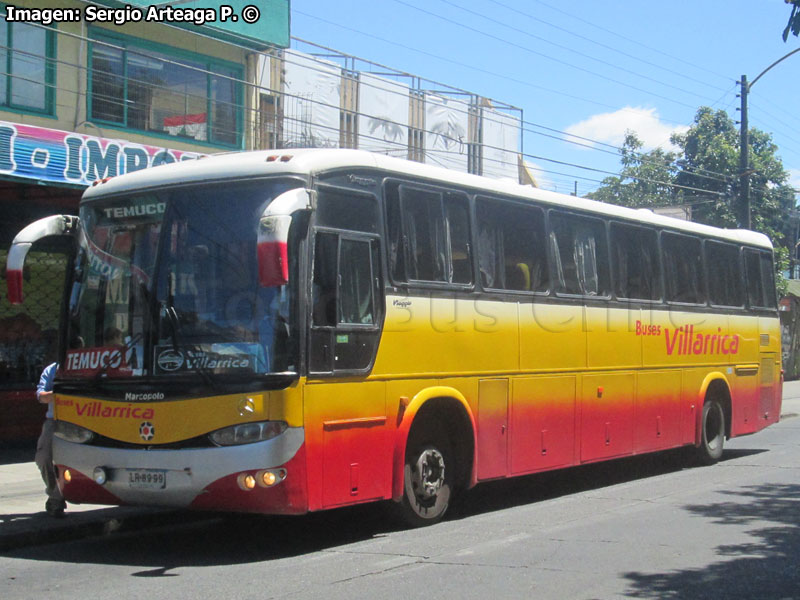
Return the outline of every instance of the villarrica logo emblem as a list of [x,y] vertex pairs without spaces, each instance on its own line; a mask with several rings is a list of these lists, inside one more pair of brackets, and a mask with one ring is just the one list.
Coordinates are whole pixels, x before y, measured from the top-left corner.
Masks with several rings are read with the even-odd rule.
[[148,441],[152,440],[154,436],[155,430],[154,426],[149,422],[143,422],[139,428],[139,432],[141,437],[144,441]]

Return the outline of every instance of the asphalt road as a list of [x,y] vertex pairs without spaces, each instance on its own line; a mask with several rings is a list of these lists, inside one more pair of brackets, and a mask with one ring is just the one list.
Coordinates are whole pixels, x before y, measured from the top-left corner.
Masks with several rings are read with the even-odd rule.
[[426,529],[402,530],[388,524],[381,506],[334,511],[297,518],[223,517],[140,532],[119,532],[99,538],[23,549],[0,556],[0,598],[5,600],[56,597],[63,599],[190,599],[214,597],[238,599],[309,598],[543,598],[800,598],[800,417],[791,416],[766,431],[729,442],[722,462],[712,467],[687,467],[683,452],[629,459],[479,486],[467,496],[444,523]]

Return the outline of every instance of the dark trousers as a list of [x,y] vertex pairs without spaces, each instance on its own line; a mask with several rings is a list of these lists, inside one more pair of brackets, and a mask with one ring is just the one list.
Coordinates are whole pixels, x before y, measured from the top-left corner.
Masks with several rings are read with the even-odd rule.
[[35,461],[39,469],[46,487],[47,501],[47,506],[53,508],[64,507],[66,504],[57,484],[57,478],[53,461],[52,444],[53,439],[54,423],[53,419],[46,419],[43,426],[37,445]]

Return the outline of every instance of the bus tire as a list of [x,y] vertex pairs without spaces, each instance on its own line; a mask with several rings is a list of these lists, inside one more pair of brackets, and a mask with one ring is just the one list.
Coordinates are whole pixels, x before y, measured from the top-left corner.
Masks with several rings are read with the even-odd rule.
[[412,431],[407,446],[405,456],[403,488],[403,495],[399,505],[400,518],[408,525],[418,527],[435,524],[441,520],[447,510],[451,500],[455,470],[455,465],[447,436],[440,431],[434,434]]
[[712,465],[719,461],[722,456],[725,437],[726,425],[724,410],[720,402],[713,398],[707,400],[703,406],[701,426],[701,435],[700,444],[697,450],[696,457],[699,463],[703,465]]

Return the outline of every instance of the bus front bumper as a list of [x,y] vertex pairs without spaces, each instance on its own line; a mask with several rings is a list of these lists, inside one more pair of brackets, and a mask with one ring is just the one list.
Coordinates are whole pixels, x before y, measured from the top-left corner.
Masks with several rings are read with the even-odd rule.
[[[54,437],[53,452],[59,475],[59,485],[67,502],[100,504],[160,506],[274,514],[300,514],[307,511],[304,428],[290,428],[277,437],[263,442],[223,447],[188,449],[120,449],[78,444]],[[256,478],[267,471],[277,475],[275,483],[268,486]],[[256,484],[251,488],[243,483],[249,474]]]

